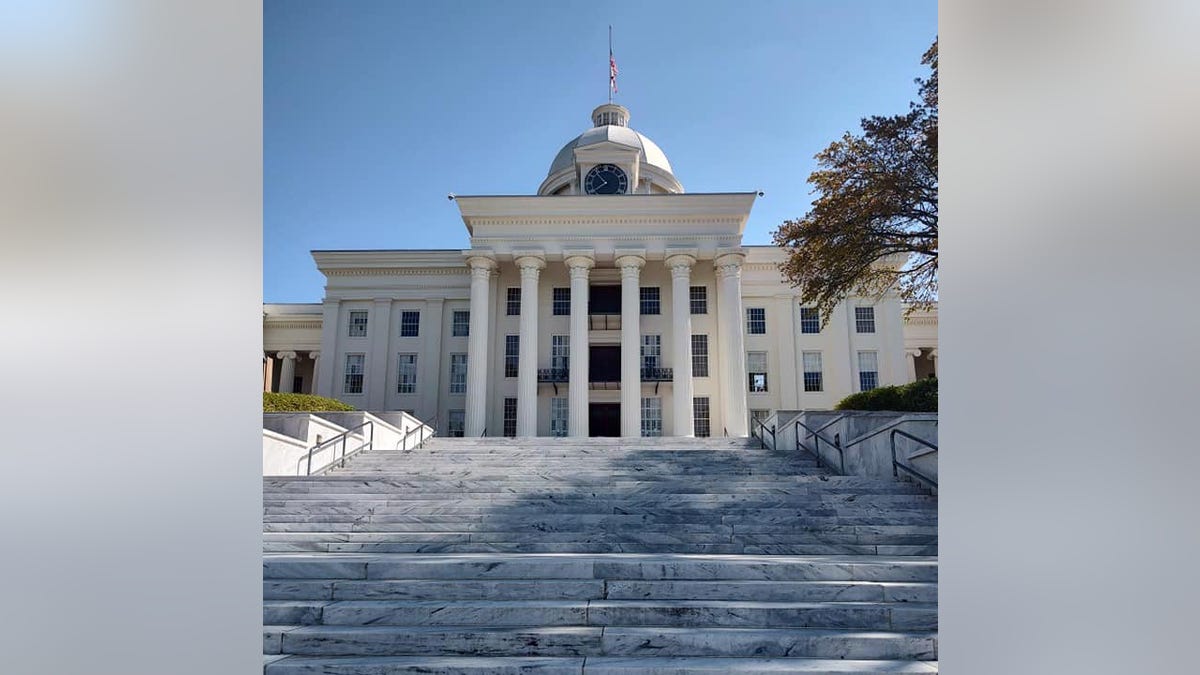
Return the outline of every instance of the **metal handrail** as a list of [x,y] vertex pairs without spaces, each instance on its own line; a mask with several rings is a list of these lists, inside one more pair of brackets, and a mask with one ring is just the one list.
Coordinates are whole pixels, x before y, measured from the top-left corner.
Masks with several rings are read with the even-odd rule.
[[935,426],[938,420],[907,419],[900,418],[892,421],[879,428],[861,436],[846,445],[846,448],[856,445],[866,440],[882,433],[900,424],[911,422],[932,422]]
[[[844,456],[844,450],[841,446],[840,438],[840,434],[835,434],[834,439],[830,440],[798,419],[795,421],[796,427],[796,443],[797,451],[803,449],[815,455],[819,462],[826,465],[831,471],[835,468],[829,463],[825,462],[819,451],[821,439],[833,446],[837,451],[839,455],[839,470],[842,475],[845,475]],[[801,442],[800,426],[809,432],[816,440],[814,448],[810,449]]]
[[[315,453],[326,447],[334,445],[339,442],[342,444],[342,450],[341,457],[318,469],[318,473],[322,473],[340,462],[340,467],[344,468],[346,459],[362,451],[372,449],[374,433],[374,422],[368,419],[361,424],[347,430],[332,438],[317,444],[307,452],[306,457],[307,464],[306,475],[313,475],[312,466],[312,458]],[[352,451],[347,452],[347,440],[350,435],[366,426],[369,430],[368,440]]]
[[[761,447],[765,450],[766,446],[763,432],[769,432],[772,437],[771,449],[775,449],[776,445],[776,427],[773,425],[768,429],[764,423],[758,419],[752,418],[751,420],[752,424],[758,425],[762,430],[757,437],[759,439]],[[754,432],[754,428],[752,425],[751,430],[751,437],[755,437]]]
[[428,424],[422,422],[415,427],[409,430],[401,440],[399,444],[401,450],[406,452],[412,449],[416,449],[422,446],[425,440],[425,436],[421,438],[417,445],[412,448],[407,448],[406,446],[409,438],[415,433],[423,431],[424,429],[428,428],[432,431],[433,427]]
[[896,455],[896,436],[900,435],[917,442],[936,451],[938,450],[938,446],[930,442],[898,429],[891,429],[890,439],[892,459],[893,476],[898,478],[898,470],[901,469],[926,483],[936,489],[938,483],[933,479],[910,467],[899,462]]

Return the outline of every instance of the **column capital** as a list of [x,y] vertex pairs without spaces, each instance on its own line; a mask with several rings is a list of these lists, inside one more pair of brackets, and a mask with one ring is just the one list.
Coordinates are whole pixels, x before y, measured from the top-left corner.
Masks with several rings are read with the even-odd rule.
[[934,348],[935,349],[932,349],[928,357],[928,358],[932,360],[936,360],[938,357],[938,349]]
[[283,359],[288,359],[293,360],[297,358],[297,355],[295,351],[281,351],[276,354],[276,358]]
[[696,258],[692,255],[684,253],[676,253],[668,256],[665,260],[666,266],[670,268],[671,272],[673,278],[678,277],[689,278],[691,268],[696,262]]
[[720,250],[713,263],[715,269],[724,277],[740,275],[741,269],[745,259],[745,253],[739,249]]
[[564,251],[564,262],[572,272],[573,276],[576,270],[582,270],[586,275],[586,270],[593,268],[595,264],[594,257],[590,250],[586,252],[579,251],[575,252],[570,252]]
[[914,349],[907,349],[905,352],[906,356],[914,358],[920,357],[921,353],[921,349],[918,348]]
[[320,358],[320,351],[313,351],[308,354],[310,359],[314,360],[314,361]]
[[483,249],[471,249],[463,252],[467,264],[472,270],[474,276],[479,270],[490,272],[498,268],[498,264],[493,253],[489,250]]
[[645,264],[645,258],[643,254],[627,253],[622,253],[614,259],[614,266],[622,270],[622,276],[628,273],[632,273],[636,274]]
[[522,274],[526,270],[540,270],[545,268],[546,264],[544,254],[540,251],[528,251],[524,252],[514,252],[514,262],[518,268],[522,269]]

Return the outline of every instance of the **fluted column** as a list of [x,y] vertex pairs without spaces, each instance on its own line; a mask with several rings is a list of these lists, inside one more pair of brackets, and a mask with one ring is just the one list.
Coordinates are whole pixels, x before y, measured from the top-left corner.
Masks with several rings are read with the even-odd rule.
[[690,272],[697,258],[687,254],[675,254],[667,257],[665,262],[671,273],[672,281],[673,393],[674,436],[691,437],[695,435],[694,424],[692,366],[691,351]]
[[518,257],[515,261],[520,271],[521,281],[521,296],[519,330],[517,436],[537,436],[537,353],[539,280],[540,272],[545,266],[544,258],[539,254],[529,254]]
[[282,351],[277,353],[277,358],[282,360],[282,365],[279,384],[279,391],[283,393],[292,393],[293,389],[295,369],[295,364],[297,356],[296,352],[292,351]]
[[640,270],[646,261],[642,255],[627,254],[618,256],[614,263],[621,271],[621,436],[636,437],[641,436],[641,402],[640,343],[640,306],[639,302]]
[[747,405],[747,389],[741,289],[741,273],[744,254],[739,251],[720,254],[714,262],[720,281],[718,321],[724,352],[722,356],[725,384],[724,407],[725,427],[730,436],[743,437],[748,436]]
[[486,428],[487,392],[489,299],[491,280],[497,265],[495,260],[487,256],[475,255],[466,259],[471,272],[470,307],[468,355],[467,390],[465,406],[464,436],[469,437],[480,437]]
[[934,376],[940,379],[940,372],[938,368],[938,351],[936,348],[931,351],[928,357],[933,363],[934,369]]
[[908,377],[907,381],[912,382],[916,380],[916,371],[915,360],[921,356],[921,349],[906,349],[905,353],[907,364]]
[[313,380],[310,389],[311,393],[315,394],[317,389],[316,386],[316,378],[319,371],[320,361],[320,351],[314,351],[309,353],[309,357],[313,362],[313,366],[312,370],[313,376]]
[[570,437],[588,437],[589,403],[588,366],[589,362],[587,312],[589,270],[594,266],[594,259],[589,255],[575,254],[565,259],[570,275],[570,316],[569,320],[570,346],[568,384],[568,432]]
[[263,358],[264,378],[264,392],[270,392],[273,372],[274,360],[268,355],[264,354]]

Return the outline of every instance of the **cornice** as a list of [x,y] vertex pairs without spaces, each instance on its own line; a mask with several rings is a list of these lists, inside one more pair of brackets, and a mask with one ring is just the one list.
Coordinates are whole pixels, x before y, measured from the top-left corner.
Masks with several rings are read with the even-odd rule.
[[314,320],[299,321],[295,320],[273,320],[269,317],[264,323],[264,327],[287,329],[320,329],[322,326],[322,320],[318,318]]
[[700,223],[716,226],[736,226],[743,222],[744,217],[732,216],[715,218],[710,215],[665,215],[661,216],[643,215],[576,215],[534,217],[500,216],[476,217],[471,219],[471,226],[528,226],[597,225],[671,225]]
[[444,267],[440,268],[430,267],[356,267],[323,269],[322,272],[328,277],[393,276],[469,276],[469,268],[464,264],[460,267]]

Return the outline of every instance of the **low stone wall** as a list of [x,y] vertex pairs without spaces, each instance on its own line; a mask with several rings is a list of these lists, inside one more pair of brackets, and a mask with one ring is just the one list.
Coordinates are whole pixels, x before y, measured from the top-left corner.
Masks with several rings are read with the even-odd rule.
[[[775,428],[775,444],[782,449],[796,449],[798,432],[801,446],[817,453],[824,464],[845,475],[892,476],[891,430],[897,429],[937,445],[937,413],[916,413],[864,411],[806,410],[802,411],[776,411],[766,422],[766,426]],[[896,457],[902,463],[937,481],[937,452],[909,439],[896,435]],[[901,470],[900,477],[907,480],[907,476]],[[841,446],[840,454],[835,446]],[[770,445],[769,433],[766,442]]]
[[[306,455],[309,449],[353,429],[345,441],[345,452],[354,452],[369,441],[374,450],[409,450],[434,434],[433,429],[418,419],[402,411],[374,412],[355,411],[308,413],[263,413],[263,464],[264,475],[305,475],[309,464]],[[322,449],[313,455],[312,467],[315,472],[341,456],[343,449],[341,442]],[[357,429],[368,421],[373,422],[369,428]]]

